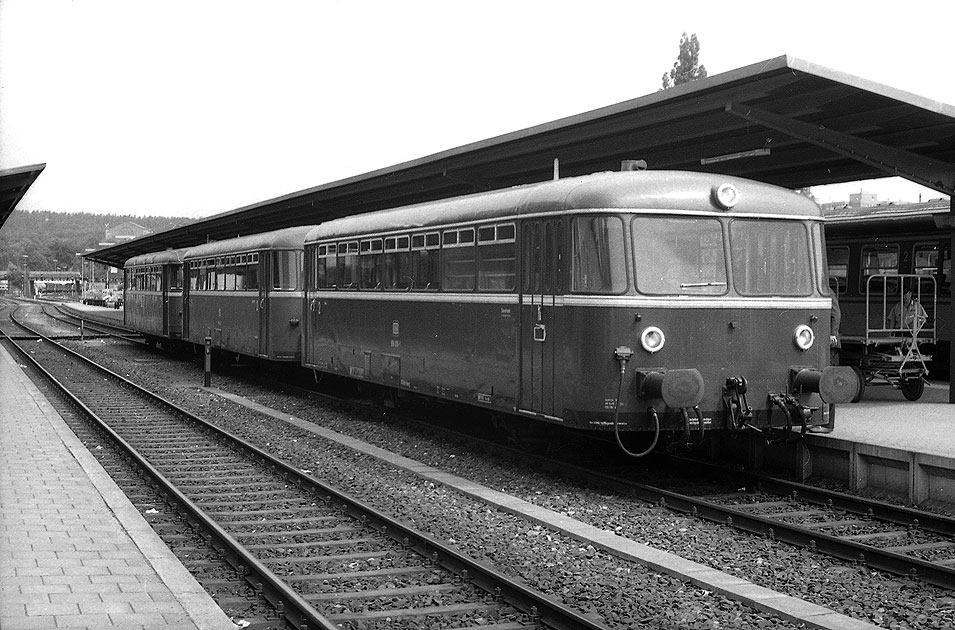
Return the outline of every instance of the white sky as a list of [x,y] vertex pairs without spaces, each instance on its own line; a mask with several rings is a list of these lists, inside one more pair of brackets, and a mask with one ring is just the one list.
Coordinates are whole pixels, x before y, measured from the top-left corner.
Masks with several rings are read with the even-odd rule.
[[[0,5],[0,169],[45,162],[47,167],[17,208],[202,217],[655,92],[677,56],[681,33],[698,34],[702,60],[710,76],[785,54],[953,105],[955,84],[950,75],[955,1],[922,1],[697,2],[484,0],[480,2],[258,1],[1,0]],[[820,202],[843,200],[863,187],[883,200],[913,201],[941,195],[902,181],[885,180],[815,191]]]

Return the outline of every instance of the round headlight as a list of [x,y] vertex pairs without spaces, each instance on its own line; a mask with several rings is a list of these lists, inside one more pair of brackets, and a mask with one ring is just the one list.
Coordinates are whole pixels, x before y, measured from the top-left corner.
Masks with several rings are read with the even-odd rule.
[[723,209],[728,210],[734,207],[740,199],[740,195],[735,186],[729,183],[724,183],[713,189],[713,197],[716,203]]
[[794,332],[793,340],[796,347],[803,351],[810,349],[813,345],[815,336],[813,331],[808,325],[798,325]]
[[650,326],[643,331],[640,338],[642,347],[651,354],[661,350],[665,343],[665,336],[663,332],[660,328],[654,326]]

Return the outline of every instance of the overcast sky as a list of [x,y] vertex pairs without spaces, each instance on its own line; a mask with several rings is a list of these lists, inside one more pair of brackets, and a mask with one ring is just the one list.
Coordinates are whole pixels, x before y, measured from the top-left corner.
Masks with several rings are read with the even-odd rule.
[[[17,208],[202,217],[655,92],[676,58],[682,32],[698,34],[702,61],[711,76],[785,54],[953,105],[955,85],[950,76],[955,1],[804,1],[796,3],[738,2],[559,1],[404,2],[312,1],[144,2],[89,0],[0,0],[0,169],[46,162],[47,167]],[[940,195],[912,185],[877,182],[816,191],[820,201],[841,200],[863,187],[883,200],[916,201],[920,191],[933,198]]]

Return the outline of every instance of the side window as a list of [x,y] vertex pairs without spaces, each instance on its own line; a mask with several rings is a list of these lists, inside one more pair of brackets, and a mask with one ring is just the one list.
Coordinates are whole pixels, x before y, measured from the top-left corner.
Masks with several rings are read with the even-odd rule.
[[181,291],[183,288],[183,265],[177,264],[165,266],[166,283],[170,291]]
[[434,232],[430,233],[415,234],[411,236],[411,251],[410,260],[411,286],[412,290],[429,291],[435,291],[440,289],[439,257],[440,249],[440,233]]
[[339,270],[337,259],[337,244],[333,243],[319,245],[314,249],[315,261],[315,267],[313,271],[313,288],[320,289],[334,289],[338,287]]
[[384,238],[384,253],[381,259],[380,279],[385,290],[391,290],[406,291],[411,289],[412,281],[410,246],[411,237],[406,235],[388,237]]
[[478,244],[478,290],[492,292],[510,292],[516,288],[516,224],[503,224],[479,227],[477,232]]
[[360,240],[360,288],[367,290],[380,290],[383,286],[380,278],[382,251],[382,238]]
[[292,291],[301,289],[302,266],[303,260],[303,252],[299,250],[273,252],[272,261],[272,280],[271,289],[279,291]]
[[473,291],[475,286],[475,273],[476,269],[475,250],[475,232],[474,227],[444,231],[442,237],[442,289],[446,291]]
[[359,243],[356,241],[344,242],[338,244],[338,266],[339,288],[346,289],[357,289],[359,285]]
[[828,268],[828,274],[837,284],[837,293],[841,295],[845,294],[848,287],[848,270],[850,254],[848,246],[832,246],[827,248]]
[[236,290],[237,262],[237,256],[230,256],[223,259],[225,263],[224,268],[224,285],[222,288],[225,290],[232,291]]
[[610,216],[588,216],[574,218],[572,225],[572,291],[580,293],[623,293],[627,288],[627,275],[624,245],[623,225],[620,217]]
[[874,278],[870,284],[869,279],[870,277],[882,274],[899,274],[899,245],[889,245],[867,245],[862,247],[861,256],[861,265],[860,292],[865,296],[867,289],[874,294],[894,295],[898,293],[898,278]]

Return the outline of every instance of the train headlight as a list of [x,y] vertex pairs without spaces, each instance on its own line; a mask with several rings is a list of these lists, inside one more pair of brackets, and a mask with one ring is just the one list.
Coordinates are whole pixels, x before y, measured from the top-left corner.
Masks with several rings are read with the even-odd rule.
[[739,190],[733,185],[729,183],[724,183],[718,186],[714,186],[712,193],[713,199],[719,207],[725,210],[729,210],[737,204],[740,198]]
[[793,339],[795,346],[804,352],[810,349],[814,343],[815,337],[813,330],[808,325],[803,324],[796,327],[794,332]]
[[642,347],[648,352],[652,354],[657,352],[662,349],[665,343],[665,335],[661,329],[655,326],[649,326],[642,333],[640,339]]

